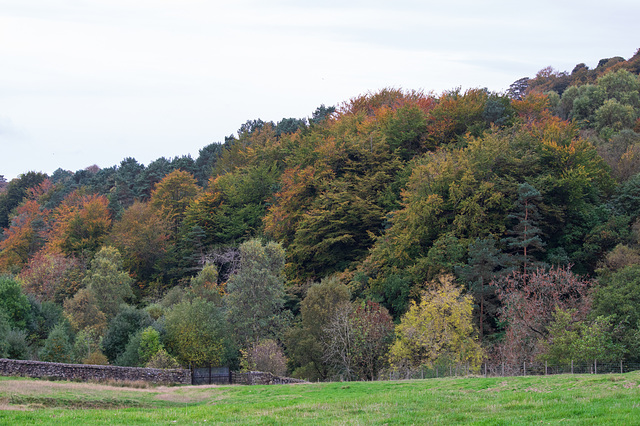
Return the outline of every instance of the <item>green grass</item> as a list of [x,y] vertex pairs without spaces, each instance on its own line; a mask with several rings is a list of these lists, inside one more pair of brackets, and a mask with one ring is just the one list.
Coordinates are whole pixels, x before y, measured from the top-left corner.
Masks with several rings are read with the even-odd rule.
[[499,378],[454,378],[388,382],[361,382],[297,385],[261,386],[186,387],[136,389],[64,382],[49,382],[23,379],[19,380],[3,378],[0,382],[0,424],[201,424],[224,423],[261,424],[497,424],[640,424],[640,373],[609,375],[575,375]]

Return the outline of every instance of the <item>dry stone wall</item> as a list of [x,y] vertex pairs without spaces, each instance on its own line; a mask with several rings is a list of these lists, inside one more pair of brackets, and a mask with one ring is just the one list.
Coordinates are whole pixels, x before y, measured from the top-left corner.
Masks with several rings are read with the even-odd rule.
[[260,372],[253,371],[244,373],[234,372],[231,373],[232,377],[231,379],[233,384],[254,385],[290,384],[299,383],[307,383],[306,381],[292,378],[282,377],[276,376],[268,372]]
[[55,378],[65,380],[100,381],[114,380],[119,381],[143,381],[158,384],[191,384],[191,375],[190,370],[180,369],[163,369],[108,366],[97,365],[70,364],[4,359],[0,359],[0,376],[18,376],[38,378]]

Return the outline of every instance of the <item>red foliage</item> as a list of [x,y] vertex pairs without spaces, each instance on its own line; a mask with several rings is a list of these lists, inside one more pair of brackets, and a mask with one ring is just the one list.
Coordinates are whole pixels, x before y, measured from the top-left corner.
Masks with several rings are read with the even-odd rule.
[[548,270],[538,269],[532,273],[516,271],[506,277],[492,283],[496,288],[496,293],[503,306],[500,315],[501,319],[507,324],[505,340],[497,350],[503,362],[518,364],[533,361],[542,350],[541,343],[547,338],[547,327],[552,321],[554,312],[559,308],[565,311],[576,309],[576,320],[584,318],[590,309],[591,301],[589,291],[591,284],[591,280],[581,278],[573,274],[569,267],[554,267]]
[[40,250],[29,262],[28,266],[24,269],[18,277],[22,281],[24,290],[28,293],[34,294],[40,301],[53,301],[59,303],[72,296],[78,291],[81,286],[82,274],[82,268],[80,262],[75,258],[71,257],[67,257],[59,253],[50,253],[44,250]]

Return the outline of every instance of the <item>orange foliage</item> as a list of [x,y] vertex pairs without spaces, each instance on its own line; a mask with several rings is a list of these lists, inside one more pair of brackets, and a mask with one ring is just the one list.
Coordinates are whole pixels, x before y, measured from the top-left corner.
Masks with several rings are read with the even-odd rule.
[[285,241],[290,244],[295,232],[295,225],[306,210],[310,201],[316,194],[318,188],[315,168],[310,166],[303,169],[296,167],[285,170],[282,176],[282,189],[276,196],[277,202],[270,206],[264,220],[265,228],[265,233],[278,241]]
[[53,223],[47,247],[52,252],[58,252],[70,255],[77,255],[81,256],[93,254],[101,245],[111,225],[111,220],[108,208],[108,201],[105,196],[93,195],[85,195],[80,191],[75,191],[66,197],[60,205],[53,213]]
[[46,229],[46,219],[49,214],[49,210],[41,208],[37,201],[29,199],[17,207],[9,228],[4,230],[4,240],[0,241],[0,270],[16,272],[22,268],[28,261],[30,256],[32,255],[41,247],[43,234]]
[[526,123],[530,123],[536,120],[538,120],[552,116],[548,109],[549,107],[549,100],[546,95],[534,92],[529,94],[522,100],[512,100],[512,106],[520,118]]

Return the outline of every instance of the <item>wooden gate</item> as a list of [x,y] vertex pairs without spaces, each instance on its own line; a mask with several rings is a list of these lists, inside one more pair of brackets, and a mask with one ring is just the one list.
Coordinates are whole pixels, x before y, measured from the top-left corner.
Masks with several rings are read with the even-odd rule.
[[191,367],[192,385],[216,384],[223,385],[231,384],[231,373],[228,367],[218,367],[207,366],[203,367]]

